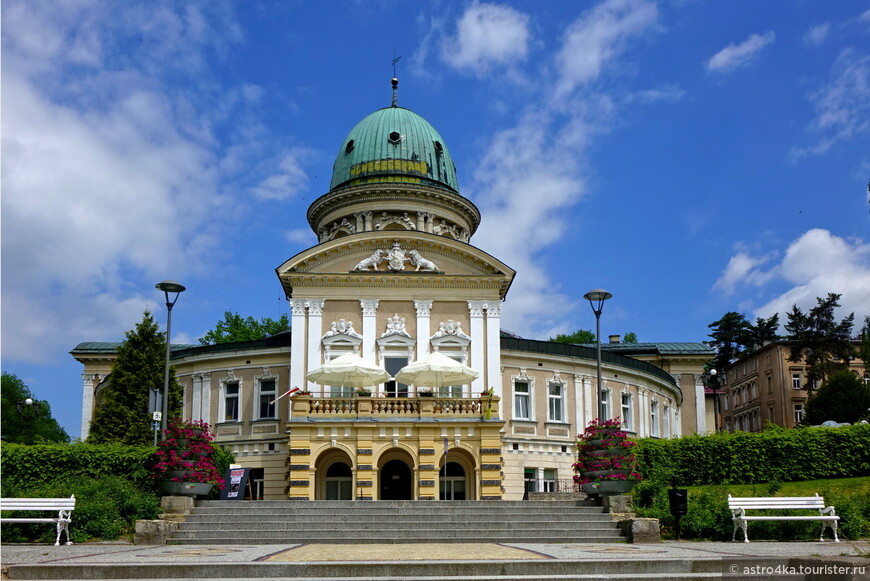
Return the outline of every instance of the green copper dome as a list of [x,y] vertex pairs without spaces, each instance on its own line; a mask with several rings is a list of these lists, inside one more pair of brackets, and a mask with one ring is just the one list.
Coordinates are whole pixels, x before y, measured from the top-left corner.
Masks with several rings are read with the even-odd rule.
[[350,132],[342,144],[334,165],[330,191],[347,186],[376,183],[414,183],[447,189],[454,192],[458,191],[455,166],[440,134],[423,118],[410,110],[396,106],[378,110],[364,118]]

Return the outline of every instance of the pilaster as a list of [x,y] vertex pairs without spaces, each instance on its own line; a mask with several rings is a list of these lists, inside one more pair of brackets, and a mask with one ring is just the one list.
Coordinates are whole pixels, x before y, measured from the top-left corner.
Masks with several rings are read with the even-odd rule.
[[360,303],[362,314],[362,333],[363,337],[361,358],[376,364],[377,360],[375,350],[377,336],[376,321],[376,317],[379,299],[360,299]]
[[[321,299],[306,299],[306,305],[308,308],[308,343],[307,347],[308,357],[308,363],[307,370],[309,371],[320,366],[322,362],[321,344],[322,328],[322,314],[325,300]],[[308,382],[308,392],[316,388],[316,384]]]
[[429,338],[431,335],[431,327],[430,316],[433,300],[414,300],[417,318],[416,323],[417,337],[421,338],[417,341],[417,360],[421,359],[429,353]]
[[500,317],[502,305],[502,301],[489,301],[486,306],[486,377],[484,385],[484,389],[493,388],[493,394],[501,399],[503,396],[503,391],[500,356],[501,351],[500,346]]
[[[484,344],[486,339],[484,335],[484,317],[483,310],[486,305],[486,301],[471,300],[467,301],[470,313],[470,328],[471,344],[470,361],[466,364],[480,371],[484,371],[485,366],[484,355]],[[485,379],[484,373],[481,373],[472,383],[471,389],[472,394],[483,392],[486,388],[484,383]]]
[[80,432],[82,442],[86,439],[89,433],[90,424],[93,419],[94,393],[95,385],[99,376],[96,374],[82,374],[83,386],[82,409],[81,431]]

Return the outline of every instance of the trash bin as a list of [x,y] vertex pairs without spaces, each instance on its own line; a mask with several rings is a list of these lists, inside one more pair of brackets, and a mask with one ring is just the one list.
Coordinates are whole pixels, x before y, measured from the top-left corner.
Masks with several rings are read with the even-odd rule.
[[670,513],[674,516],[685,516],[688,512],[688,508],[687,489],[681,489],[673,488],[668,491]]

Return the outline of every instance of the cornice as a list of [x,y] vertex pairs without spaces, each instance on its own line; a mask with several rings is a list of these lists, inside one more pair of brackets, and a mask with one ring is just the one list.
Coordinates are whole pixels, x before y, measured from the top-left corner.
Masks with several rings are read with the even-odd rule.
[[398,202],[405,205],[411,202],[419,202],[430,208],[441,208],[462,214],[469,220],[471,235],[475,232],[480,223],[481,216],[479,210],[471,201],[459,194],[436,188],[413,184],[379,185],[366,184],[344,188],[325,194],[314,201],[308,208],[307,219],[312,228],[317,231],[326,215],[337,209],[346,208],[373,202]]

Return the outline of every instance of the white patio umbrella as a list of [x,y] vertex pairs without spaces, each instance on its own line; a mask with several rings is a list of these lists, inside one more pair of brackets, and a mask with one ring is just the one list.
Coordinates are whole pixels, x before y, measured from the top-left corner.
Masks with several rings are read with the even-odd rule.
[[366,361],[354,353],[347,353],[325,363],[320,367],[308,372],[306,376],[309,381],[322,385],[326,385],[346,387],[371,387],[390,379],[390,374],[383,368],[372,363]]
[[437,388],[465,384],[479,377],[479,372],[449,357],[438,352],[432,352],[423,358],[402,368],[395,376],[396,381],[404,384]]

